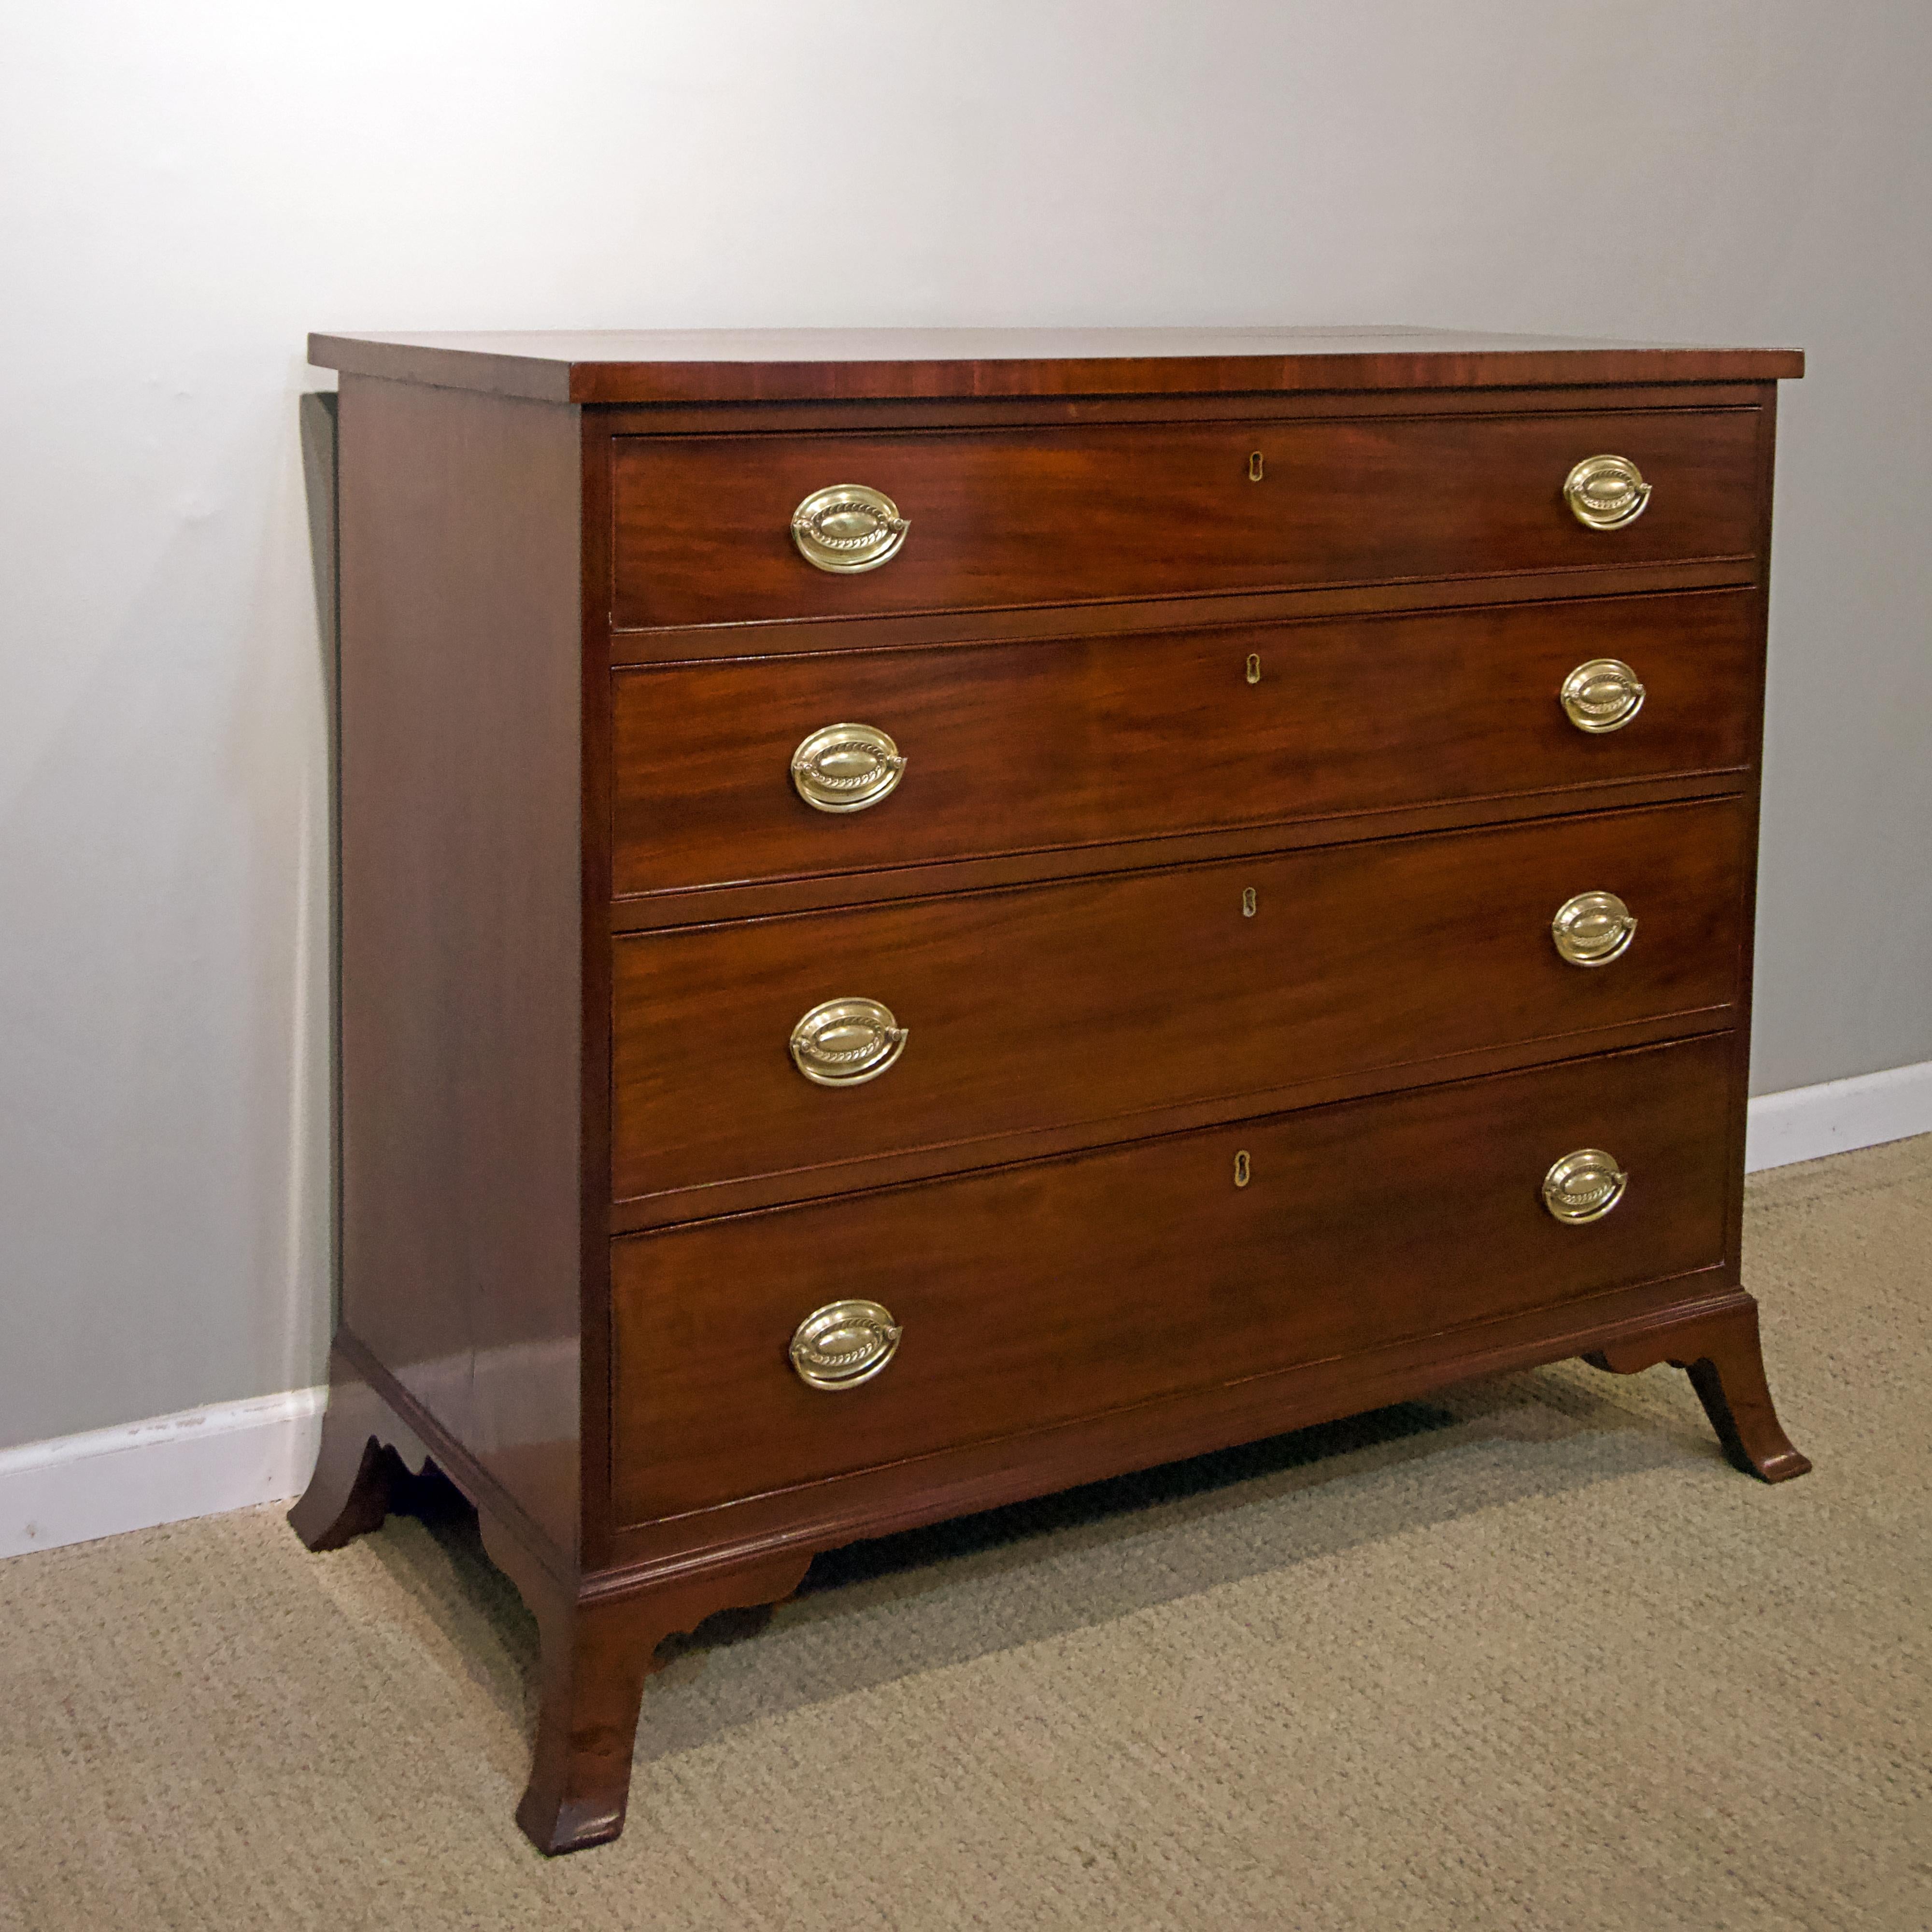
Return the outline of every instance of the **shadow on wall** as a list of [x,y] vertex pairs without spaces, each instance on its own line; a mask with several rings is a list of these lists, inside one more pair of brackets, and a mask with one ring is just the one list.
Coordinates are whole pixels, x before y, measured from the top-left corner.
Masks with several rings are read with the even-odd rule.
[[340,681],[338,395],[333,392],[310,392],[298,398],[298,425],[309,536],[321,683],[325,707],[328,798],[327,861],[328,922],[327,986],[329,1015],[329,1151],[331,1252],[334,1259],[330,1292],[329,1324],[332,1333],[340,1321],[341,1118],[339,1044],[335,1016],[340,971],[339,684]]

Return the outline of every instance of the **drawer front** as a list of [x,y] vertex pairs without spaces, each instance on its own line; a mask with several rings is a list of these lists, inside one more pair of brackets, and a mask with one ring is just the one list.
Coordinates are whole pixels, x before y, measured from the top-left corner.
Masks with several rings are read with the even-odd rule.
[[[614,623],[620,628],[896,614],[1749,556],[1756,545],[1759,411],[1744,408],[826,435],[617,438],[614,444]],[[850,484],[883,493],[909,525],[895,553],[857,574],[816,568],[794,542],[794,514],[817,493]],[[1576,464],[1605,453],[1634,461],[1654,493],[1640,517],[1616,530],[1586,528],[1566,506],[1563,486]]]
[[[865,1185],[866,1160],[908,1149],[952,1148],[964,1167],[988,1136],[1094,1123],[1096,1141],[1125,1136],[1146,1109],[1246,1094],[1473,1049],[1576,1036],[1594,1028],[1724,1007],[1736,998],[1748,817],[1741,802],[1720,801],[1356,845],[991,892],[626,936],[614,943],[614,1190],[620,1201],[760,1175],[798,1173],[802,1192]],[[860,1084],[821,1084],[802,1073],[788,1050],[799,1022],[828,1002],[873,1000],[908,1034],[895,1060]],[[1551,920],[1575,896],[1616,893],[1640,922],[1634,943],[1609,964],[1580,968],[1558,957]]]
[[[616,1502],[620,1522],[637,1524],[752,1495],[1715,1265],[1724,1259],[1730,1036],[1242,1123],[1100,1153],[636,1237],[614,1243]],[[896,1351],[869,1381],[830,1389],[807,1385],[788,1359],[794,1333],[814,1311],[844,1300],[876,1303],[900,1330]],[[1546,1210],[1541,1187],[1553,1164],[1584,1148],[1607,1152],[1627,1178],[1621,1198],[1598,1220],[1565,1224]]]
[[[840,873],[1737,767],[1753,758],[1760,646],[1754,594],[1730,592],[1487,608],[1436,614],[914,651],[878,651],[681,665],[619,674],[614,682],[614,889],[621,896],[736,881]],[[858,723],[883,734],[892,748],[860,753],[858,790],[808,802],[793,776],[795,757],[829,727]],[[1571,723],[1559,694],[1580,667],[1606,659],[1627,664],[1643,688],[1640,706],[1627,724],[1592,732]],[[906,760],[897,782],[880,784],[895,753]]]

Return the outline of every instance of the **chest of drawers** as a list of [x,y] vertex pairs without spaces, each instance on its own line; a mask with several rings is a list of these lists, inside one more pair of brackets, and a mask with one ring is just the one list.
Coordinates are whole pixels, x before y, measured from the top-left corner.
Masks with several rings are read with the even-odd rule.
[[542,1708],[520,1823],[547,1851],[593,1844],[621,1829],[643,1685],[658,1642],[718,1610],[785,1596],[823,1549],[1574,1354],[1615,1371],[1684,1366],[1733,1460],[1773,1481],[1805,1469],[1773,1414],[1738,1257],[1775,382],[1802,369],[1790,351],[1629,347],[1396,331],[315,338],[311,359],[340,370],[340,1316],[321,1460],[292,1521],[316,1549],[380,1524],[412,1441],[461,1486],[542,1628]]

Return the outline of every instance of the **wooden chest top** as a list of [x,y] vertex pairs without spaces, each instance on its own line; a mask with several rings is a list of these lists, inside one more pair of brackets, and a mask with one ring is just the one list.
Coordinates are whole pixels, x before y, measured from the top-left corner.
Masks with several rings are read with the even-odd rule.
[[342,371],[560,403],[631,404],[1107,395],[1468,388],[1520,385],[1771,381],[1802,376],[1803,353],[1792,349],[1696,346],[1390,326],[1348,328],[919,328],[314,334],[308,360]]

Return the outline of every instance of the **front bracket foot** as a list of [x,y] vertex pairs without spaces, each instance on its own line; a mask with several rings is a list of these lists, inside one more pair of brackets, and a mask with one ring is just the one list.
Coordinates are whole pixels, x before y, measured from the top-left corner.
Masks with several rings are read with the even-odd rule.
[[803,1580],[812,1552],[791,1552],[724,1572],[632,1590],[580,1595],[553,1576],[485,1510],[479,1516],[487,1552],[518,1586],[538,1622],[542,1698],[530,1782],[516,1811],[518,1823],[538,1850],[550,1856],[587,1848],[616,1838],[623,1830],[644,1680],[658,1667],[655,1652],[667,1636],[692,1630],[718,1611],[775,1603],[791,1594]]
[[1764,1370],[1756,1303],[1746,1296],[1738,1305],[1642,1331],[1584,1357],[1593,1366],[1621,1375],[1636,1373],[1665,1361],[1686,1370],[1725,1451],[1735,1466],[1772,1484],[1806,1474],[1813,1466],[1789,1441],[1778,1418]]

